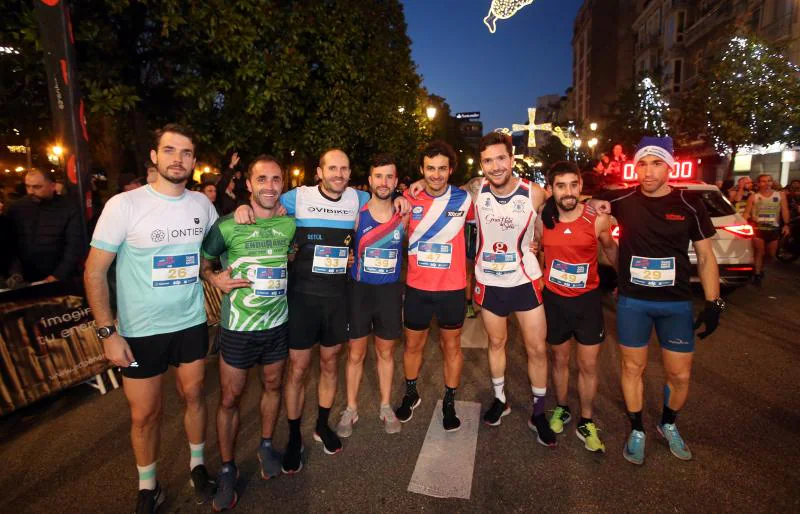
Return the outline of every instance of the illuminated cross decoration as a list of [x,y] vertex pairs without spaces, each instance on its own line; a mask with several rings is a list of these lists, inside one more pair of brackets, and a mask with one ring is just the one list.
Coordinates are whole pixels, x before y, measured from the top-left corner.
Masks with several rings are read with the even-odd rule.
[[552,123],[545,123],[537,125],[535,122],[536,108],[528,108],[529,125],[513,124],[511,129],[515,132],[520,131],[529,131],[528,147],[532,148],[536,147],[535,130],[552,132],[553,130]]

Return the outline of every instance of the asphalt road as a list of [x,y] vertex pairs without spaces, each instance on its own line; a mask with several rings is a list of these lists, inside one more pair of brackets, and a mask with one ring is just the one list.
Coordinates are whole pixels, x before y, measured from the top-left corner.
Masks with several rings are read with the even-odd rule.
[[[407,491],[436,403],[443,391],[439,350],[436,344],[428,344],[419,389],[424,402],[400,434],[388,436],[377,421],[378,397],[373,355],[369,355],[361,395],[360,420],[341,454],[329,457],[310,438],[316,416],[316,369],[309,384],[303,428],[307,453],[306,468],[299,474],[262,482],[257,472],[255,449],[259,437],[258,384],[255,374],[243,404],[237,461],[241,472],[239,512],[266,512],[277,508],[294,512],[525,512],[549,510],[567,512],[800,512],[800,481],[798,477],[800,424],[800,264],[775,266],[761,289],[750,286],[731,292],[721,326],[710,339],[698,343],[690,400],[677,421],[696,458],[690,462],[678,461],[655,436],[654,424],[660,417],[663,371],[656,343],[652,343],[646,381],[647,462],[640,468],[623,461],[621,452],[628,429],[621,393],[613,300],[606,294],[605,304],[608,338],[601,355],[601,380],[594,414],[609,452],[602,457],[585,451],[571,424],[554,450],[538,445],[525,423],[530,413],[530,389],[526,379],[523,349],[513,328],[506,381],[513,411],[498,428],[479,427],[470,499],[440,499]],[[0,512],[131,512],[135,501],[136,473],[129,437],[128,411],[121,389],[102,396],[86,386],[81,386],[0,419]],[[182,426],[182,414],[172,381],[168,379],[158,475],[169,496],[160,512],[210,512],[210,505],[197,506],[187,483],[189,452]],[[492,397],[485,349],[465,348],[465,368],[457,399],[488,404]],[[218,402],[217,358],[208,358],[207,397],[211,421]],[[208,431],[207,462],[213,472],[220,466],[213,421]],[[401,351],[398,347],[394,400],[398,401],[402,390]],[[285,445],[287,429],[282,412],[275,438],[277,448]],[[334,425],[345,402],[341,389],[331,416]],[[472,326],[469,345],[481,346],[480,326]],[[575,413],[577,402],[573,375],[570,402]]]

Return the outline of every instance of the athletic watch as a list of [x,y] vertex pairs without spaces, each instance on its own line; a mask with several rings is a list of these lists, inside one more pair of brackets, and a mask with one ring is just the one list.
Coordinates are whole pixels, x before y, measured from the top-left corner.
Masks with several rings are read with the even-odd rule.
[[103,340],[108,338],[116,332],[116,328],[113,324],[109,326],[100,327],[96,329],[96,334],[99,340]]
[[717,298],[717,299],[709,301],[707,303],[718,312],[723,312],[726,308],[726,302],[721,298]]

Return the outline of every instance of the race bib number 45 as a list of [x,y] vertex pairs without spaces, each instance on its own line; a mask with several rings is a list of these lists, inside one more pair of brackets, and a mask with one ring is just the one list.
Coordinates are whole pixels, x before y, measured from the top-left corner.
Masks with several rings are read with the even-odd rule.
[[382,274],[394,274],[397,263],[397,255],[398,251],[395,249],[388,249],[367,247],[365,251],[363,262],[363,269],[365,273]]
[[256,268],[253,280],[252,278],[254,295],[262,297],[274,297],[285,296],[287,285],[287,270],[285,265],[278,267],[260,267]]
[[199,273],[199,257],[197,253],[192,254],[163,256],[153,256],[152,279],[152,287],[166,287],[190,284],[197,282]]
[[576,264],[561,261],[557,259],[552,259],[548,281],[557,285],[570,288],[585,288],[587,283],[590,264],[586,263]]
[[312,266],[312,272],[323,274],[345,274],[346,270],[349,251],[348,247],[344,247],[316,245],[314,249],[314,256]]
[[656,258],[632,256],[631,260],[630,269],[631,283],[642,286],[649,287],[669,287],[675,285],[676,271],[675,257],[661,258]]
[[441,243],[419,242],[417,250],[417,265],[421,267],[444,269],[449,269],[452,261],[452,245],[448,243]]

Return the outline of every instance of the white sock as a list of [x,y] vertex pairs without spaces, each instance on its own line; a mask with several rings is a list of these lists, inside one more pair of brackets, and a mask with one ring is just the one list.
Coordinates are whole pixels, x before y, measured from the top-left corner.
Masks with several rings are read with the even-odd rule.
[[496,398],[500,400],[501,402],[506,403],[506,397],[504,391],[504,376],[500,376],[502,377],[496,378],[492,377],[491,379],[494,392]]
[[147,489],[148,490],[154,490],[156,487],[156,461],[151,464],[146,466],[137,466],[139,481],[139,490]]
[[190,449],[190,470],[192,470],[197,466],[204,465],[204,452],[205,442],[196,444],[189,443]]

